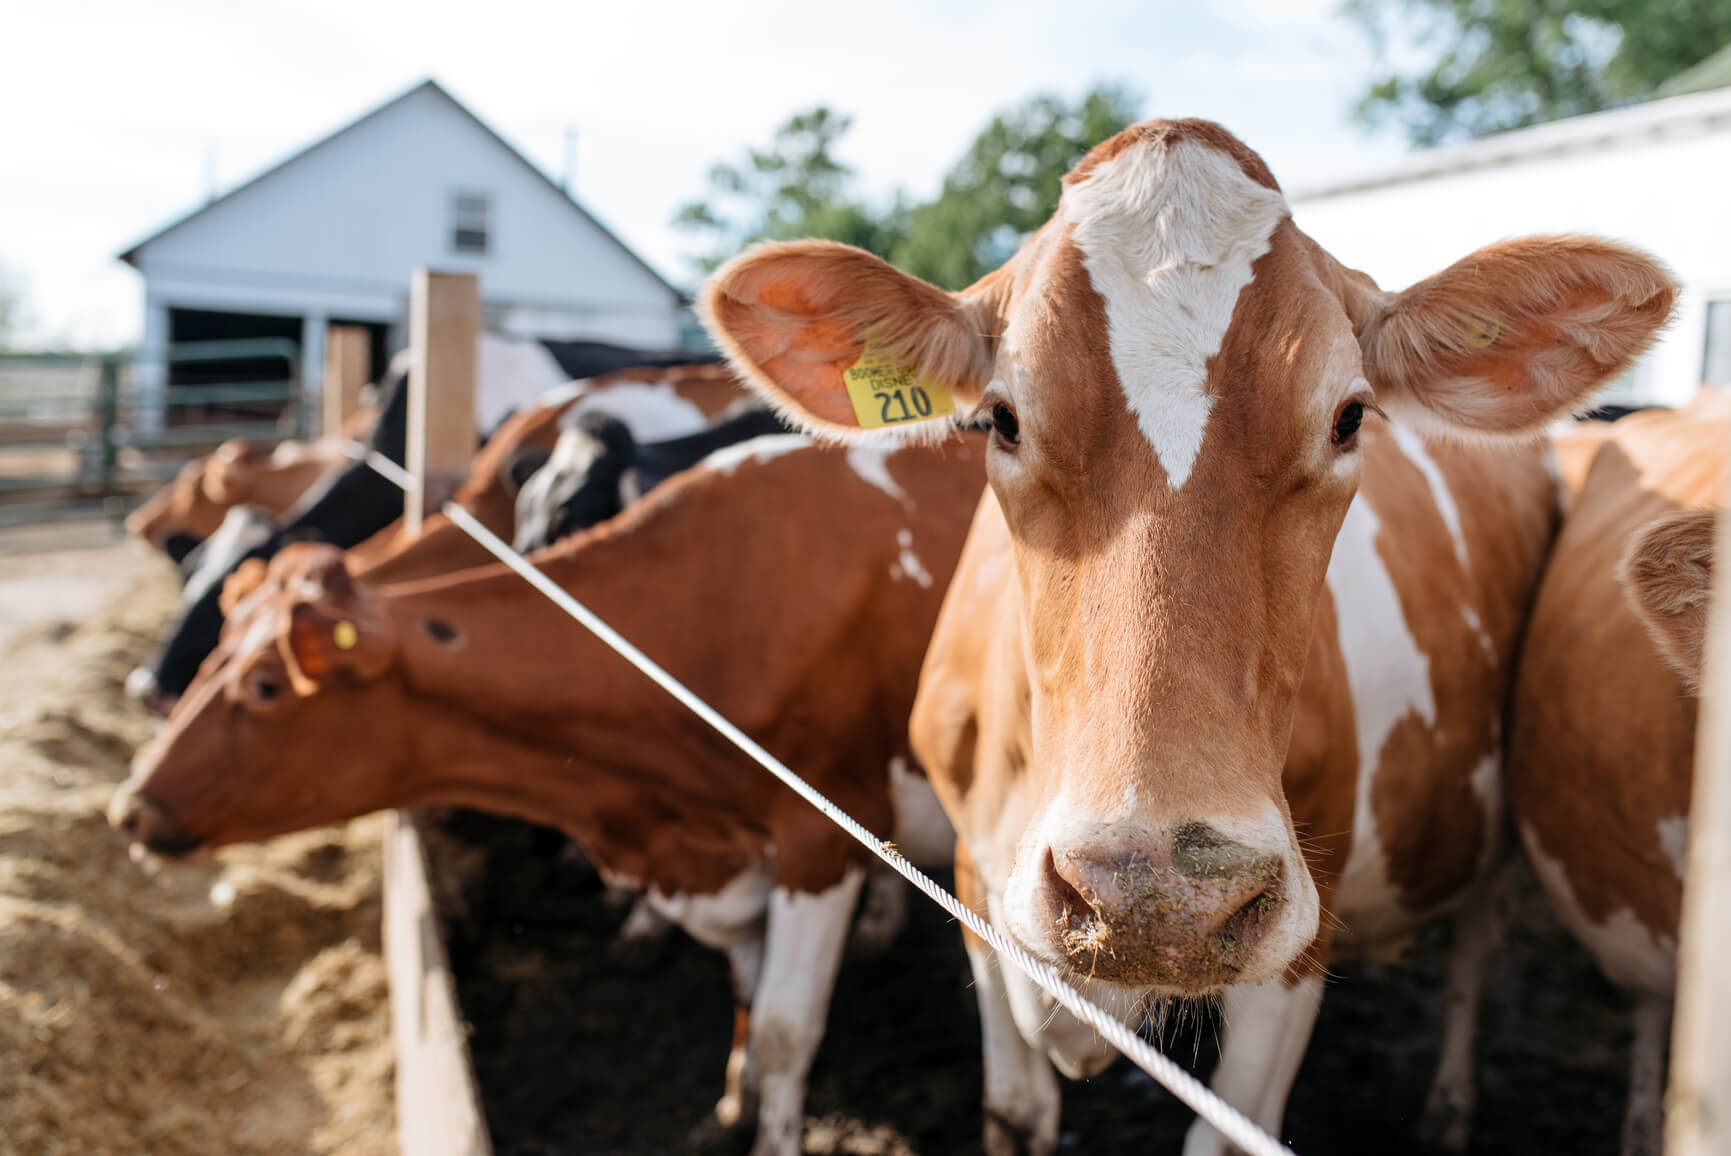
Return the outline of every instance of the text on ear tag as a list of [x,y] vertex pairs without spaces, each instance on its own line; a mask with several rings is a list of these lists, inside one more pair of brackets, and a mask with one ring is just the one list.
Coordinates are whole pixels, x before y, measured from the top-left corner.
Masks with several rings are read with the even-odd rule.
[[858,361],[842,375],[854,413],[861,428],[871,429],[949,416],[955,411],[954,399],[947,387],[940,383],[923,380],[910,368],[894,364],[867,347]]
[[1467,334],[1467,345],[1474,350],[1481,350],[1493,345],[1500,335],[1501,329],[1500,323],[1494,320],[1477,321]]
[[358,633],[354,624],[346,620],[336,622],[332,633],[334,643],[339,650],[352,650],[358,643]]

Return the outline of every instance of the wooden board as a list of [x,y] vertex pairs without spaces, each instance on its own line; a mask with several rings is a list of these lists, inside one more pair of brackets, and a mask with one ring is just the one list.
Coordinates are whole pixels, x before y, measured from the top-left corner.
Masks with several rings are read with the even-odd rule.
[[447,499],[461,483],[477,447],[477,387],[479,344],[483,318],[478,279],[474,274],[442,273],[419,268],[412,279],[410,305],[410,347],[413,352],[409,382],[408,431],[406,468],[419,484],[419,495],[405,494],[405,525],[410,533],[418,532],[422,516]]
[[322,431],[325,437],[337,436],[343,424],[358,409],[361,389],[368,381],[372,359],[371,334],[365,326],[333,324],[327,330],[323,376]]
[[399,1145],[404,1156],[491,1156],[491,1148],[442,935],[433,904],[419,822],[411,812],[393,812],[387,825],[384,872],[384,944],[390,983],[392,1025],[396,1056],[396,1085]]

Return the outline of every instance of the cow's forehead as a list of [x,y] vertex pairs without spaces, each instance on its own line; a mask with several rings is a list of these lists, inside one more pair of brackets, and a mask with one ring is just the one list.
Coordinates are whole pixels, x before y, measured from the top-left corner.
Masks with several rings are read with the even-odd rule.
[[[1003,377],[1033,377],[1032,389],[1044,389],[1042,363],[1048,356],[1074,363],[1077,352],[1086,350],[1095,377],[1116,378],[1107,394],[1118,394],[1176,490],[1188,481],[1202,448],[1218,389],[1209,379],[1210,363],[1222,349],[1241,295],[1252,282],[1256,262],[1275,244],[1278,228],[1290,216],[1283,196],[1254,155],[1220,131],[1200,134],[1142,127],[1102,145],[1072,173],[1052,224],[1030,243],[1003,334]],[[1054,326],[1094,330],[1069,336],[1060,350],[1049,338]],[[1117,397],[1099,397],[1116,408]]]

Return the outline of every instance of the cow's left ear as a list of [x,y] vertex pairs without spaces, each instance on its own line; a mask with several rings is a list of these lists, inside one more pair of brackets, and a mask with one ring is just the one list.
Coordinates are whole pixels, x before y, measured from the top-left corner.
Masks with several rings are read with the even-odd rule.
[[308,547],[290,563],[299,572],[283,585],[296,593],[277,643],[293,688],[302,696],[314,694],[325,681],[341,672],[369,682],[387,672],[395,656],[395,633],[368,593],[355,585],[347,572],[340,551],[324,546]]
[[1625,247],[1587,237],[1533,237],[1488,246],[1398,294],[1385,294],[1358,275],[1347,276],[1343,295],[1363,347],[1365,371],[1380,400],[1446,430],[1483,435],[1528,435],[1587,405],[1593,394],[1646,350],[1669,319],[1678,286],[1669,271],[1655,259]]
[[719,270],[706,286],[700,303],[704,322],[741,376],[756,386],[795,427],[846,440],[880,428],[944,429],[950,416],[975,404],[990,377],[992,349],[981,312],[967,294],[952,295],[897,269],[865,251],[832,242],[804,241],[754,247]]
[[1687,510],[1659,519],[1632,535],[1617,572],[1625,597],[1662,654],[1691,691],[1698,689],[1703,670],[1712,583],[1714,538],[1719,514],[1713,510]]

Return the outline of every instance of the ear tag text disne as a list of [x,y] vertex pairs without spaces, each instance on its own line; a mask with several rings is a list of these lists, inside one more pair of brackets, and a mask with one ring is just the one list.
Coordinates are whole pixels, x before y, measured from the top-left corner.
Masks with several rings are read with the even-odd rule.
[[954,413],[955,403],[950,391],[943,384],[922,379],[911,368],[894,364],[867,346],[857,362],[842,374],[854,413],[861,428],[874,429],[944,417]]

